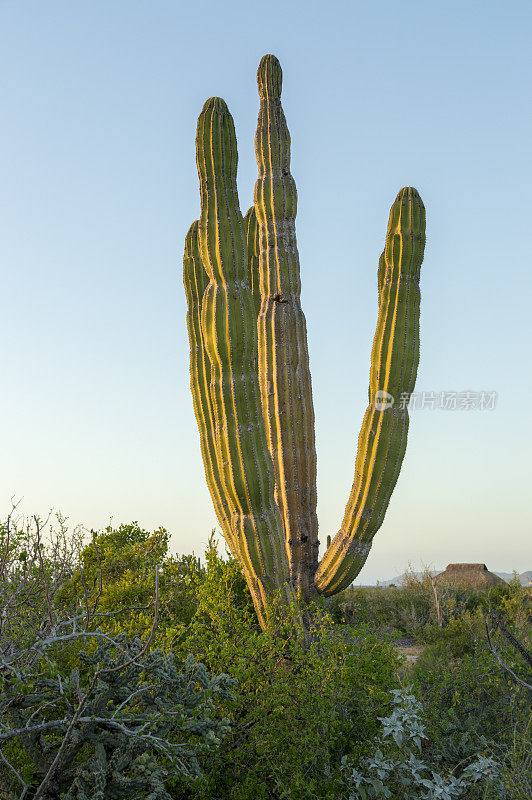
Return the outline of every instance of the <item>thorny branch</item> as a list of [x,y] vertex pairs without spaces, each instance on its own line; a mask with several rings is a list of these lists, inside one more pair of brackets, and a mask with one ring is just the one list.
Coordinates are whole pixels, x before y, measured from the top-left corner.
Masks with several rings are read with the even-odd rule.
[[488,644],[491,652],[499,664],[512,678],[517,684],[532,692],[532,684],[524,681],[516,675],[514,671],[508,666],[496,649],[492,641],[489,623],[490,616],[495,621],[495,627],[499,628],[505,637],[520,654],[528,664],[532,665],[532,657],[517,639],[509,630],[501,618],[490,608],[485,623]]
[[[91,639],[108,641],[126,660],[111,667],[97,669],[88,687],[82,691],[79,685],[79,669],[77,673],[77,707],[73,706],[64,694],[60,676],[56,678],[59,682],[59,691],[71,713],[65,718],[31,722],[53,704],[43,700],[29,717],[24,727],[12,729],[0,722],[0,742],[6,742],[18,737],[66,727],[59,749],[32,799],[41,800],[49,788],[77,725],[89,722],[100,724],[131,736],[149,741],[153,747],[164,750],[165,740],[143,732],[146,724],[137,729],[129,729],[115,719],[82,716],[85,707],[97,683],[103,676],[126,669],[132,665],[141,666],[140,661],[148,651],[153,639],[159,615],[159,571],[155,569],[155,596],[152,604],[122,610],[127,611],[154,608],[153,621],[146,641],[140,651],[127,659],[129,649],[101,631],[89,629],[94,619],[111,616],[113,612],[102,613],[97,610],[103,587],[102,565],[95,535],[91,530],[97,563],[97,572],[92,588],[98,587],[95,597],[90,600],[82,568],[80,574],[84,593],[85,605],[84,613],[64,617],[54,602],[57,591],[73,570],[73,554],[66,542],[64,518],[57,514],[60,527],[59,534],[51,544],[51,553],[45,561],[42,539],[42,531],[49,521],[49,516],[43,524],[38,516],[33,517],[34,528],[32,533],[30,521],[22,529],[14,527],[13,516],[18,504],[12,504],[12,509],[0,531],[0,579],[3,589],[0,601],[0,676],[4,670],[21,680],[39,659],[43,658],[51,665],[46,653],[48,649],[74,640]],[[0,759],[23,788],[17,800],[23,800],[29,788],[17,769],[0,749]],[[14,643],[17,638],[9,635],[15,629],[23,629],[28,646],[17,647]],[[16,542],[18,536],[32,546],[32,553],[17,553]],[[130,695],[115,712],[115,717],[135,696],[148,690],[146,686]],[[84,622],[82,630],[77,630],[77,622]],[[42,615],[43,600],[46,614]]]

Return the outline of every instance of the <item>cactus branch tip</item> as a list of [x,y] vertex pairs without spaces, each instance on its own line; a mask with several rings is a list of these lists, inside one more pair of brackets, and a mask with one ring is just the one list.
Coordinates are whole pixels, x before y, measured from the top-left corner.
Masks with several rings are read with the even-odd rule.
[[273,54],[268,54],[263,56],[260,62],[257,73],[257,79],[260,98],[276,99],[280,99],[282,90],[282,69],[279,60]]
[[216,96],[214,96],[207,99],[204,104],[202,110],[200,117],[210,112],[214,115],[230,115],[229,109],[224,99]]

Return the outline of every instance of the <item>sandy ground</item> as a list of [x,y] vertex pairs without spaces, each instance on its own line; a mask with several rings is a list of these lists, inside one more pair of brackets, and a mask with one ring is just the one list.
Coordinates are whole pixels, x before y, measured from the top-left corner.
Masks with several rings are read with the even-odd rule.
[[424,647],[423,645],[411,645],[405,646],[397,645],[396,647],[397,651],[400,655],[405,657],[405,666],[408,667],[413,665],[417,660],[423,651]]

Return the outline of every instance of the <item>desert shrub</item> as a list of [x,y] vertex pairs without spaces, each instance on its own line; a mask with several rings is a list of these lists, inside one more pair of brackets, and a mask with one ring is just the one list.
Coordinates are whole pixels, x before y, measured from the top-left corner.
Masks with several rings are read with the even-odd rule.
[[365,623],[376,629],[393,627],[404,635],[417,638],[428,623],[437,623],[434,595],[429,575],[426,573],[420,577],[413,574],[405,574],[401,586],[378,587],[351,587],[338,595],[331,603],[333,616],[338,621],[344,621],[351,624]]
[[173,640],[189,623],[197,608],[196,587],[205,579],[205,571],[199,558],[193,555],[168,556],[168,532],[162,527],[151,534],[133,522],[115,529],[109,526],[105,531],[94,535],[92,541],[82,549],[73,575],[58,594],[58,601],[67,606],[92,606],[97,603],[99,613],[108,615],[98,618],[98,624],[106,630],[133,636],[140,636],[151,623],[149,609],[155,590],[155,572],[158,568],[159,596],[159,622],[155,639],[157,644],[169,652]]
[[[484,613],[490,602],[504,611],[514,628],[527,619],[521,587],[495,587],[489,594],[449,590],[440,593],[444,626],[437,626],[433,589],[429,576],[408,576],[402,587],[351,590],[348,594],[354,604],[356,625],[335,624],[321,611],[316,610],[316,628],[310,648],[303,645],[291,629],[261,632],[239,564],[220,555],[212,538],[203,563],[174,558],[175,572],[167,571],[166,532],[147,533],[134,524],[99,535],[95,550],[88,549],[81,562],[86,576],[97,566],[97,553],[101,553],[102,585],[91,588],[105,608],[120,610],[107,623],[113,630],[145,635],[151,621],[150,611],[129,611],[130,603],[145,604],[157,564],[161,574],[162,622],[157,641],[182,660],[189,652],[213,673],[226,672],[237,678],[234,700],[216,699],[216,719],[229,719],[229,731],[217,753],[199,761],[205,775],[192,790],[177,777],[168,783],[173,797],[224,798],[239,800],[249,797],[337,797],[342,790],[341,757],[362,758],[389,700],[388,690],[396,681],[395,658],[379,632],[389,626],[429,643],[414,672],[416,691],[424,700],[431,733],[431,764],[446,771],[498,740],[502,749],[510,746],[511,731],[523,726],[523,700],[507,682],[485,646]],[[78,574],[70,583],[81,600],[85,590]],[[343,619],[334,602],[328,604],[332,616]]]
[[[230,696],[233,681],[224,674],[211,679],[204,666],[188,658],[182,667],[174,663],[173,657],[156,650],[145,652],[140,640],[127,641],[123,635],[112,639],[95,630],[82,638],[96,647],[83,647],[77,652],[79,666],[68,673],[61,669],[61,644],[55,636],[38,643],[38,655],[32,663],[19,670],[18,659],[10,660],[9,669],[1,669],[0,713],[0,750],[6,770],[0,780],[6,797],[31,799],[38,791],[44,800],[61,797],[67,800],[103,800],[145,797],[151,800],[171,800],[164,786],[170,770],[189,778],[199,775],[198,755],[218,745],[228,728],[227,720],[214,717],[212,695]],[[62,626],[61,635],[73,636]]]
[[42,520],[37,517],[16,519],[11,513],[5,522],[0,524],[0,640],[4,646],[22,647],[25,641],[32,641],[36,631],[40,628],[50,598],[55,597],[72,575],[82,547],[82,531],[78,528],[69,532],[65,519],[59,514],[52,520]]
[[501,753],[502,763],[501,761],[500,777],[506,789],[508,797],[512,800],[529,800],[532,795],[532,714],[525,725],[518,726],[514,731],[511,746]]
[[[146,797],[152,800],[170,800],[164,785],[170,772],[180,775],[183,783],[199,773],[198,756],[216,747],[228,728],[228,721],[219,713],[213,697],[230,701],[233,682],[226,674],[211,678],[205,667],[186,654],[179,659],[152,646],[160,607],[159,579],[153,569],[155,594],[144,608],[142,640],[112,629],[113,612],[101,611],[100,601],[111,602],[105,590],[115,584],[108,578],[123,573],[132,563],[117,563],[112,549],[101,558],[97,550],[93,551],[98,567],[91,583],[90,562],[84,576],[80,569],[80,547],[69,547],[64,529],[44,543],[40,521],[36,517],[26,525],[17,527],[10,518],[0,531],[0,579],[3,589],[0,598],[0,796],[11,799],[74,800]],[[137,530],[125,533],[147,542]],[[127,600],[132,596],[124,586]]]
[[[398,588],[351,589],[347,594],[354,619],[361,618],[378,630],[390,625],[426,644],[410,675],[414,678],[416,694],[423,700],[431,735],[430,756],[434,764],[450,770],[485,747],[494,749],[505,771],[513,747],[512,740],[521,741],[529,718],[530,699],[525,690],[516,686],[498,664],[489,649],[486,637],[486,620],[489,609],[493,608],[505,620],[509,630],[530,650],[531,641],[531,593],[515,579],[509,584],[498,584],[487,591],[477,591],[448,586],[439,591],[442,626],[437,623],[433,590],[429,576],[406,576],[405,586]],[[493,633],[496,646],[510,668],[527,681],[526,664],[516,651],[512,649],[500,634]]]
[[[311,643],[301,641],[290,626],[263,631],[258,627],[250,598],[238,564],[233,559],[223,560],[212,545],[206,556],[207,577],[199,590],[199,608],[179,646],[199,659],[213,672],[228,672],[237,679],[233,702],[220,701],[219,710],[230,720],[230,730],[219,749],[207,762],[199,760],[205,777],[194,788],[193,797],[239,800],[250,798],[338,798],[344,783],[341,773],[341,759],[346,753],[361,754],[378,728],[378,717],[387,711],[390,702],[389,687],[395,685],[397,660],[390,646],[380,641],[364,627],[354,630],[337,627],[317,608]],[[177,785],[172,788],[176,798],[191,797]]]
[[522,586],[516,574],[510,583],[493,587],[488,596],[488,607],[492,607],[496,612],[501,614],[519,636],[524,637],[528,644],[532,644],[532,587]]
[[[464,611],[460,617],[449,619],[443,627],[432,624],[426,625],[420,635],[420,640],[428,646],[425,651],[424,656],[428,660],[432,652],[437,653],[440,661],[450,662],[474,651],[478,639],[484,637],[484,614],[473,613]],[[432,651],[429,647],[434,646]]]
[[[396,685],[397,659],[392,648],[364,627],[335,626],[323,610],[315,608],[315,624],[310,641],[301,641],[292,625],[279,623],[266,632],[260,629],[240,566],[233,558],[223,558],[211,538],[203,566],[198,559],[170,558],[167,553],[167,533],[161,530],[149,534],[134,524],[103,532],[84,548],[58,595],[58,607],[63,615],[77,610],[92,633],[98,630],[111,637],[136,637],[145,642],[151,636],[155,567],[159,575],[159,619],[152,644],[172,653],[176,664],[185,663],[187,656],[204,665],[210,674],[229,674],[236,679],[232,697],[211,693],[212,706],[211,725],[227,725],[227,732],[216,752],[197,752],[198,768],[204,775],[192,785],[176,771],[165,780],[165,789],[175,798],[209,798],[238,800],[250,797],[337,798],[342,786],[341,759],[345,754],[362,754],[378,727],[378,717],[387,712],[390,702],[389,687]],[[68,675],[79,665],[79,648],[63,649],[58,662],[62,673]]]
[[450,624],[452,631],[447,636],[452,638],[459,630],[452,626],[458,621],[468,617],[472,618],[477,610],[486,614],[491,606],[498,611],[522,632],[530,629],[532,617],[532,593],[529,588],[522,586],[516,576],[509,584],[501,583],[484,590],[469,589],[450,585],[440,586],[437,590],[440,609],[440,620],[438,618],[433,584],[429,573],[426,571],[420,575],[405,572],[400,586],[378,587],[351,587],[328,601],[328,607],[332,617],[339,623],[366,624],[376,630],[395,629],[398,633],[432,644],[439,636],[446,637],[442,630]]
[[[530,698],[527,692],[514,684],[496,662],[487,644],[485,632],[485,614],[481,607],[474,612],[465,612],[460,619],[452,621],[441,631],[436,631],[434,641],[427,645],[412,670],[415,686],[424,703],[433,737],[434,758],[453,765],[485,746],[497,746],[502,754],[511,746],[512,731],[521,731],[526,724],[530,707]],[[497,645],[509,665],[519,671],[519,656],[498,636]]]
[[[429,739],[424,743],[423,761],[437,774],[448,775],[481,751],[497,750],[502,772],[523,763],[528,699],[509,682],[486,646],[484,625],[487,607],[494,606],[525,643],[530,629],[530,594],[520,586],[496,587],[488,595],[450,591],[442,597],[443,627],[437,625],[433,589],[429,578],[410,576],[402,587],[351,590],[345,595],[352,604],[351,624],[346,624],[341,601],[313,609],[313,633],[304,641],[287,621],[262,632],[238,562],[221,556],[212,537],[203,562],[193,556],[168,556],[168,533],[162,528],[151,534],[133,523],[97,534],[89,545],[36,550],[25,533],[11,539],[2,579],[8,612],[1,621],[19,649],[48,627],[51,616],[58,623],[76,620],[87,639],[65,642],[39,666],[47,682],[73,687],[72,675],[79,675],[80,686],[88,690],[93,673],[104,668],[102,658],[120,658],[120,647],[144,647],[145,671],[134,676],[142,699],[149,664],[163,671],[171,662],[176,676],[196,668],[196,691],[205,693],[201,713],[175,707],[160,718],[139,702],[123,709],[149,715],[149,725],[162,724],[175,713],[184,727],[160,732],[171,747],[191,748],[188,770],[202,773],[194,783],[183,776],[186,771],[173,768],[153,748],[134,754],[146,768],[145,797],[162,787],[175,800],[240,800],[270,798],[342,800],[348,793],[343,758],[356,770],[365,763],[370,778],[380,719],[390,714],[390,690],[398,687],[398,659],[381,629],[391,627],[428,643],[412,674],[416,694],[423,702]],[[20,738],[10,738],[3,751],[24,780],[30,781],[28,753]],[[96,775],[101,766],[101,750],[90,749],[109,728],[95,728],[92,742],[80,750],[72,769],[85,761]],[[46,689],[31,678],[20,695],[35,701],[37,688],[46,701]],[[206,676],[223,674],[235,678],[232,697],[222,679],[219,692]],[[518,671],[523,666],[497,634],[496,641],[508,663]],[[97,654],[96,633],[114,643],[111,655]],[[157,626],[153,628],[155,584],[159,601]],[[46,747],[57,747],[58,733],[49,733]],[[4,635],[2,656],[11,658],[13,653]],[[124,777],[138,778],[133,760]],[[121,701],[117,695],[110,705],[112,716]],[[49,722],[52,705],[40,716]],[[87,784],[95,798],[98,787]],[[180,703],[177,688],[172,699]]]
[[424,720],[423,707],[419,700],[408,690],[393,690],[394,710],[388,717],[380,718],[382,729],[375,741],[376,749],[370,757],[355,765],[349,757],[344,757],[342,765],[350,792],[350,800],[377,800],[381,798],[400,798],[404,800],[450,800],[462,798],[469,800],[485,796],[486,784],[490,784],[497,797],[505,797],[504,786],[499,776],[500,766],[492,757],[479,754],[467,765],[462,765],[458,774],[436,772],[426,758],[422,743],[427,741],[427,728]]

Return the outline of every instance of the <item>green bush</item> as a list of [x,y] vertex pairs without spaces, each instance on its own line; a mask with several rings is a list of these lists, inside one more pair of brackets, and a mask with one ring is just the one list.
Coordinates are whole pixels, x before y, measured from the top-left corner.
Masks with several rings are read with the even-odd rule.
[[394,691],[394,709],[389,717],[381,718],[382,730],[375,742],[376,752],[355,766],[346,756],[343,761],[343,767],[349,788],[357,793],[349,796],[361,800],[378,800],[396,798],[407,800],[469,800],[486,797],[485,790],[492,789],[498,797],[507,797],[500,776],[500,765],[491,757],[479,753],[468,765],[462,764],[458,772],[437,772],[423,754],[423,742],[427,742],[427,729],[425,724],[423,706],[408,687],[407,691],[399,690]]
[[330,601],[332,615],[336,620],[356,625],[360,623],[367,624],[376,629],[392,627],[407,636],[418,638],[424,628],[428,624],[437,622],[434,594],[428,573],[420,577],[410,574],[405,575],[401,586],[378,587],[351,587]]
[[[205,663],[209,670],[227,672],[236,678],[235,700],[230,703],[220,702],[220,713],[230,719],[231,729],[218,751],[205,763],[199,760],[205,777],[195,787],[193,797],[239,800],[250,798],[289,798],[296,800],[315,798],[337,798],[344,783],[341,773],[341,759],[347,753],[356,756],[365,752],[368,741],[378,729],[378,718],[388,709],[390,701],[389,689],[396,685],[397,659],[392,648],[362,627],[356,630],[336,626],[319,609],[315,609],[315,626],[310,645],[305,646],[289,627],[262,632],[258,626],[249,594],[238,564],[232,559],[224,562],[212,544],[206,555],[207,577],[200,587],[198,610],[179,646]],[[176,798],[190,797],[176,785],[174,791]]]
[[[219,714],[214,698],[229,702],[234,681],[225,674],[211,678],[205,667],[186,653],[179,659],[152,646],[157,616],[169,619],[178,612],[182,629],[193,615],[190,583],[203,578],[198,559],[163,559],[167,545],[164,530],[151,536],[134,525],[101,535],[98,546],[69,549],[63,533],[44,544],[38,519],[20,534],[10,522],[0,530],[0,579],[3,589],[0,598],[0,797],[48,800],[106,800],[145,797],[149,800],[171,800],[165,786],[169,774],[181,776],[181,783],[199,774],[198,756],[215,749],[228,729],[228,720]],[[155,566],[178,568],[166,582],[155,579]],[[124,610],[133,602],[143,606],[133,612]],[[141,636],[128,635],[133,624]],[[115,601],[120,606],[118,615],[112,608]]]
[[[390,708],[389,688],[395,686],[398,661],[393,649],[365,627],[335,626],[323,610],[314,609],[315,624],[310,642],[302,642],[291,625],[280,623],[264,633],[258,625],[251,598],[238,562],[221,556],[212,537],[202,566],[198,559],[168,558],[166,531],[147,532],[132,524],[100,533],[82,552],[77,567],[60,596],[64,609],[97,603],[98,611],[91,624],[113,634],[146,637],[152,623],[155,566],[159,569],[160,616],[153,643],[173,653],[178,664],[189,656],[204,664],[211,674],[228,673],[236,680],[233,700],[218,695],[214,700],[214,720],[228,720],[228,732],[217,751],[197,758],[203,777],[192,786],[178,775],[168,779],[166,789],[176,798],[209,798],[239,800],[252,797],[335,798],[345,785],[340,769],[342,756],[363,754],[378,727],[378,718]],[[70,654],[69,667],[75,663],[75,654]]]
[[[465,612],[461,619],[452,621],[442,630],[434,630],[434,639],[425,648],[412,670],[415,687],[424,704],[433,737],[434,757],[452,765],[485,747],[496,748],[498,758],[511,747],[513,730],[522,731],[530,711],[530,698],[527,692],[514,684],[497,663],[488,647],[485,634],[485,614],[481,607],[473,613]],[[518,663],[519,657],[500,637],[494,635],[498,648],[508,664],[518,671],[523,668]]]
[[199,558],[193,555],[168,556],[168,532],[162,527],[151,534],[133,522],[114,529],[110,527],[93,537],[93,541],[84,548],[71,578],[58,593],[58,602],[73,611],[76,607],[97,607],[99,616],[95,618],[99,627],[115,633],[125,633],[129,636],[141,636],[150,627],[152,618],[151,607],[155,592],[155,570],[159,570],[159,616],[155,642],[166,651],[171,651],[173,640],[183,632],[197,610],[197,587],[205,578],[206,573]]
[[[511,799],[527,797],[526,750],[530,740],[528,695],[508,680],[486,645],[485,616],[490,606],[506,620],[509,629],[529,647],[531,594],[517,583],[496,586],[487,593],[449,589],[440,593],[443,626],[438,625],[433,588],[429,576],[408,576],[401,587],[352,589],[312,610],[313,633],[303,641],[289,621],[278,622],[265,632],[259,628],[251,599],[238,562],[221,556],[212,537],[203,562],[193,556],[168,556],[168,533],[162,528],[151,534],[133,523],[99,533],[89,545],[44,564],[48,584],[41,579],[37,562],[22,537],[12,549],[6,597],[16,597],[19,575],[26,575],[28,606],[20,605],[12,628],[21,643],[47,615],[47,587],[53,586],[54,608],[61,619],[77,613],[81,625],[117,640],[146,642],[153,624],[156,569],[158,573],[158,622],[147,656],[165,659],[171,655],[176,664],[201,663],[210,675],[229,674],[236,680],[233,694],[210,692],[207,717],[218,745],[202,752],[202,745],[193,750],[201,777],[192,783],[176,770],[163,775],[168,766],[159,760],[153,768],[173,800],[252,800],[264,798],[346,800],[352,790],[342,765],[348,763],[356,773],[371,777],[375,762],[375,738],[392,707],[391,691],[397,689],[402,672],[395,650],[382,628],[391,628],[424,642],[426,648],[409,675],[417,698],[423,702],[428,733],[422,759],[438,775],[459,774],[478,752],[496,756]],[[77,669],[86,680],[91,666],[82,663],[79,644],[65,643],[52,659],[65,679]],[[523,663],[499,633],[493,633],[494,642],[511,668],[524,676]],[[13,763],[27,767],[27,756],[19,741],[8,745]],[[407,773],[398,765],[390,783],[398,800],[407,797],[394,782]],[[169,742],[179,743],[179,731],[169,732]],[[95,646],[86,650],[89,659],[95,656]],[[20,562],[18,549],[26,548],[26,555]]]
[[91,646],[78,649],[78,666],[69,673],[61,667],[62,644],[50,642],[39,650],[39,657],[28,667],[5,673],[0,678],[0,750],[6,767],[11,763],[10,774],[0,772],[0,786],[10,797],[18,797],[26,784],[25,797],[30,800],[41,786],[44,798],[62,798],[66,800],[103,800],[145,797],[150,800],[172,800],[164,787],[171,771],[189,779],[200,774],[198,756],[215,748],[227,731],[228,723],[214,714],[213,696],[231,697],[232,680],[224,674],[211,679],[204,666],[188,658],[181,668],[171,657],[156,649],[144,654],[140,640],[128,641],[123,636],[112,639],[93,631],[86,638]]
[[501,779],[511,800],[529,800],[532,796],[532,714],[525,725],[516,726],[511,746],[503,754],[503,760],[501,768]]
[[[430,734],[427,756],[436,767],[449,771],[485,748],[497,758],[506,777],[505,784],[510,785],[511,764],[519,762],[516,753],[523,753],[523,743],[530,713],[530,697],[525,690],[515,685],[490,652],[486,636],[487,611],[492,608],[505,620],[509,630],[530,650],[531,646],[531,593],[515,579],[509,584],[498,584],[485,592],[451,587],[439,591],[442,626],[438,624],[434,594],[429,575],[419,577],[407,576],[403,587],[354,588],[345,593],[337,609],[337,618],[364,619],[375,631],[391,626],[425,644],[422,654],[409,672],[417,695],[423,701]],[[509,667],[526,681],[527,669],[522,658],[508,643],[499,632],[491,634],[495,645]]]
[[470,589],[453,586],[441,586],[437,589],[440,608],[440,621],[438,617],[433,585],[429,573],[420,574],[406,573],[403,577],[401,586],[378,587],[350,587],[328,601],[328,607],[332,617],[337,621],[356,625],[360,623],[367,624],[377,630],[390,627],[405,635],[424,641],[433,642],[437,636],[437,630],[479,610],[485,614],[491,606],[523,630],[529,629],[532,616],[532,593],[530,589],[522,586],[517,577],[508,584],[502,583],[485,590]]

